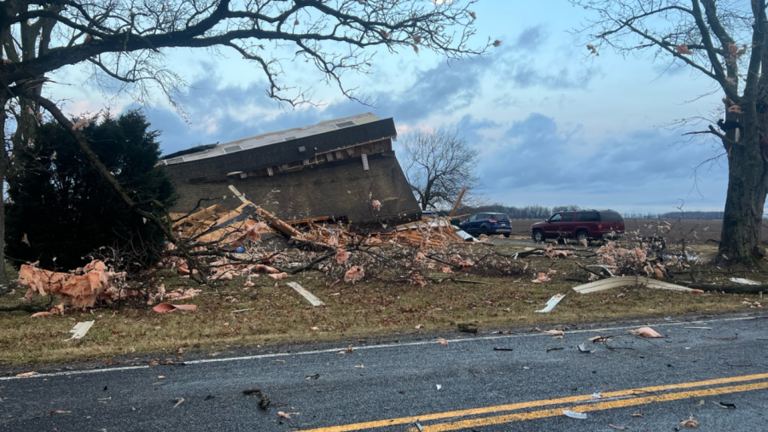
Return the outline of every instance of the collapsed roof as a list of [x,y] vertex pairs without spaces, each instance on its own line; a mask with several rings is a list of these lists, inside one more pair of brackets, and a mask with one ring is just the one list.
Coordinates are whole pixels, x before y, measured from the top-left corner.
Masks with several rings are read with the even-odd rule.
[[[239,201],[232,198],[227,186],[235,185],[248,199],[285,220],[292,220],[328,216],[360,224],[416,221],[420,216],[420,210],[392,149],[392,142],[397,135],[393,119],[380,119],[371,113],[367,113],[318,123],[314,125],[268,133],[221,144],[201,146],[168,155],[159,163],[176,188],[178,199],[171,211],[186,212],[192,209],[204,198],[203,207],[214,203],[232,210],[239,205]],[[381,211],[374,211],[370,204],[375,199],[382,203]]]

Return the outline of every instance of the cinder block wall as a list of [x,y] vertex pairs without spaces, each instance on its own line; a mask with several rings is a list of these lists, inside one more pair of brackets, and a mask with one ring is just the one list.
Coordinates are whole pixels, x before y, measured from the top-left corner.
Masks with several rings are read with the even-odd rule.
[[[420,217],[420,210],[393,151],[380,154],[368,155],[369,170],[364,172],[360,158],[327,163],[306,167],[298,172],[278,173],[271,177],[253,177],[230,179],[218,182],[192,183],[187,179],[195,176],[188,173],[181,175],[184,164],[175,165],[173,169],[159,168],[165,170],[175,187],[178,199],[172,212],[187,212],[195,206],[200,198],[210,198],[203,206],[215,204],[232,209],[241,204],[227,187],[232,184],[251,201],[285,220],[292,220],[323,216],[340,217],[345,216],[352,222],[358,224],[370,224],[377,220],[389,224],[409,222]],[[381,211],[374,215],[370,207],[371,200],[379,200],[382,204]]]

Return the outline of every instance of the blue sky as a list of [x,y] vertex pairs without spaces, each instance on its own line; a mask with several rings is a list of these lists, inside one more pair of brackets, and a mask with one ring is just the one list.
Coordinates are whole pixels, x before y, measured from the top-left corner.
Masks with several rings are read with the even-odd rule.
[[[700,97],[715,90],[712,82],[686,68],[650,59],[650,52],[627,58],[609,51],[589,57],[584,37],[571,32],[589,17],[565,1],[530,2],[502,0],[481,0],[476,8],[479,45],[487,38],[502,40],[501,46],[478,58],[448,63],[433,53],[405,50],[397,54],[377,51],[370,75],[346,75],[346,86],[359,88],[358,95],[375,101],[372,108],[344,98],[337,89],[318,81],[321,77],[302,63],[283,63],[287,81],[303,88],[311,87],[318,106],[305,106],[294,110],[267,98],[265,80],[258,69],[230,51],[215,55],[205,51],[167,50],[169,64],[188,81],[180,100],[186,113],[186,120],[160,96],[143,106],[154,128],[161,130],[161,148],[166,154],[200,144],[221,142],[368,111],[382,118],[393,117],[401,136],[410,130],[459,125],[463,137],[481,152],[479,171],[487,201],[519,206],[576,204],[586,207],[612,208],[626,212],[672,212],[684,199],[687,210],[722,210],[725,200],[728,173],[724,162],[706,165],[695,173],[693,168],[722,152],[714,141],[693,140],[681,134],[691,130],[670,127],[676,120],[686,118],[716,119],[722,106],[719,93]],[[50,90],[72,115],[109,107],[114,113],[139,105],[124,95],[103,94],[93,87],[79,67],[69,67],[57,73],[56,82],[70,83]]]

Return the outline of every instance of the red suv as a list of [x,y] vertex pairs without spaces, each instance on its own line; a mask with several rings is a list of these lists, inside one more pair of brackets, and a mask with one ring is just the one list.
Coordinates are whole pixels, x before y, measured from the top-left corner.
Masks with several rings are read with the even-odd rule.
[[574,238],[578,241],[603,238],[605,236],[622,234],[626,231],[623,217],[618,213],[611,210],[579,210],[562,212],[555,214],[545,221],[535,223],[531,226],[533,241],[541,242],[548,238]]

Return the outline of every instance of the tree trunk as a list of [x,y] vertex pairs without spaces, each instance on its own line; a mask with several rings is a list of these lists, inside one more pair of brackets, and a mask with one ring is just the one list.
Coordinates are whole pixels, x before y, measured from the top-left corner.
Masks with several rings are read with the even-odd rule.
[[[0,192],[2,199],[0,202],[0,285],[8,286],[10,282],[6,271],[5,252],[5,177],[8,166],[8,154],[4,144],[0,144]],[[7,98],[0,98],[0,125],[5,131],[7,117],[6,106],[8,101]],[[6,138],[4,142],[8,141]]]
[[750,125],[742,118],[745,133],[740,142],[729,146],[729,181],[718,258],[719,264],[736,263],[751,265],[755,264],[765,255],[760,243],[763,211],[768,191],[768,168],[767,155],[761,140],[758,125]]
[[[4,250],[5,250],[5,213],[4,198],[0,204],[0,285],[8,286],[10,282],[7,274]],[[0,157],[0,191],[5,191],[4,183],[7,165],[5,151],[4,149],[0,149],[1,154]]]

